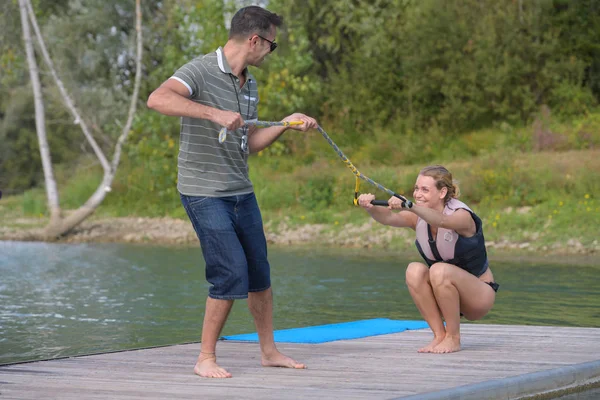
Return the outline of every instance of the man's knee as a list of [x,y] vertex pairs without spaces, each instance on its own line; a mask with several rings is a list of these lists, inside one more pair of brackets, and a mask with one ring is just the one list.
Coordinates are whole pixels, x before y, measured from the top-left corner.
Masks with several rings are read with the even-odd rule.
[[209,290],[209,297],[221,300],[229,300],[244,299],[248,297],[249,286],[247,277],[240,273],[235,275],[227,274],[223,274],[219,276],[214,276],[208,281],[212,284]]

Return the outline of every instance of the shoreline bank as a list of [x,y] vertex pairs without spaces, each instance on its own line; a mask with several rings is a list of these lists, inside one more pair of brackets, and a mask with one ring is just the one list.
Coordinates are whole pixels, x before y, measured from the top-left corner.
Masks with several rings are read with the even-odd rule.
[[[265,222],[265,234],[268,244],[278,246],[310,246],[365,249],[378,249],[394,251],[414,250],[414,232],[401,229],[393,229],[377,224],[371,219],[360,225],[349,224],[335,227],[324,224],[308,224],[291,226],[283,222],[276,224]],[[98,217],[87,220],[77,227],[68,235],[56,241],[56,243],[112,243],[145,244],[172,246],[198,246],[198,240],[191,224],[187,220],[174,218],[121,217],[115,218]],[[499,242],[487,241],[486,245],[490,254],[511,254],[511,258],[515,256],[560,256],[568,258],[570,256],[594,256],[600,252],[600,244],[596,243],[587,247],[574,240],[564,243],[540,246],[533,242],[512,242],[505,240]],[[12,227],[0,227],[0,241],[38,241],[42,231],[41,220],[31,219],[18,219]]]

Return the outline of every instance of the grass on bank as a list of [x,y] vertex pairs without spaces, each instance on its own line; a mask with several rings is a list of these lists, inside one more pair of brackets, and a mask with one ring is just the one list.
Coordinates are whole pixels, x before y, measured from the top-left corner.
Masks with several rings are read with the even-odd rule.
[[[487,241],[519,243],[541,250],[551,248],[558,243],[580,243],[585,247],[598,247],[597,227],[600,222],[600,203],[597,198],[600,182],[596,171],[600,171],[600,150],[582,150],[563,153],[509,154],[445,163],[459,180],[462,191],[461,199],[471,206],[483,219]],[[346,224],[361,225],[370,218],[362,209],[352,206],[354,179],[350,171],[343,165],[315,165],[317,173],[306,177],[303,170],[292,174],[277,174],[272,171],[255,168],[255,182],[261,182],[256,191],[265,218],[275,226],[282,222],[290,226],[312,223],[326,224],[333,230],[343,229]],[[420,166],[401,166],[396,168],[386,167],[375,167],[366,169],[371,178],[410,197],[412,187]],[[380,198],[388,198],[387,194],[376,191],[366,183],[361,183],[361,192],[373,192]]]
[[[440,162],[450,169],[462,190],[461,199],[471,206],[483,219],[487,241],[519,243],[525,248],[543,251],[561,245],[600,249],[597,236],[600,219],[600,203],[597,196],[600,191],[600,115],[594,114],[583,120],[561,125],[549,122],[544,126],[515,129],[505,125],[452,138],[431,132],[426,135],[405,135],[400,138],[390,130],[382,131],[356,149],[342,149],[361,172],[387,187],[411,197],[413,183],[421,167]],[[251,176],[265,220],[273,230],[283,223],[290,228],[306,224],[324,224],[327,230],[334,232],[364,224],[369,218],[365,212],[353,206],[354,176],[317,132],[307,136],[294,138],[298,155],[286,154],[280,146],[251,158],[250,165]],[[95,215],[102,217],[140,216],[186,218],[179,201],[174,182],[175,162],[145,165],[135,164],[125,158],[109,194]],[[0,216],[5,226],[21,227],[44,224],[47,211],[44,189],[33,189],[19,196],[6,197],[0,201]],[[97,166],[88,164],[84,168],[64,170],[57,168],[62,208],[75,209],[85,202],[100,182],[101,172]],[[387,198],[386,194],[361,181],[361,192],[374,192],[380,198]],[[337,141],[339,134],[333,130],[329,134]]]

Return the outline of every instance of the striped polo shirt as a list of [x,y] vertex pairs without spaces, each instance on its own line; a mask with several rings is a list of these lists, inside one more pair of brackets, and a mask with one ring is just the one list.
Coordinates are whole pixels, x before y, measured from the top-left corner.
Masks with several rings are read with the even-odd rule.
[[[180,148],[178,158],[178,191],[184,195],[195,196],[222,197],[251,193],[253,189],[249,176],[247,163],[249,152],[241,150],[241,142],[245,127],[228,133],[224,142],[220,144],[218,139],[221,126],[208,120],[186,117],[181,117]],[[243,72],[247,78],[244,86],[240,89],[238,77],[234,75],[223,53],[223,49],[219,47],[216,51],[196,58],[183,66],[170,78],[179,81],[188,88],[191,100],[206,106],[240,113],[244,120],[257,119],[258,92],[255,79],[246,68]]]

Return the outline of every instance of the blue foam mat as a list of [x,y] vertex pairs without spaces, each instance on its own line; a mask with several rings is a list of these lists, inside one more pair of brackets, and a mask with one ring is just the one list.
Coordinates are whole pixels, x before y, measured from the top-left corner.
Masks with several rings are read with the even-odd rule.
[[[380,318],[376,319],[362,320],[349,322],[280,330],[274,332],[274,336],[275,342],[298,343],[321,343],[339,340],[345,340],[401,332],[407,330],[412,330],[428,328],[426,321],[395,320]],[[258,342],[258,337],[257,333],[251,333],[249,334],[243,334],[224,336],[223,339],[228,340],[232,340]]]

